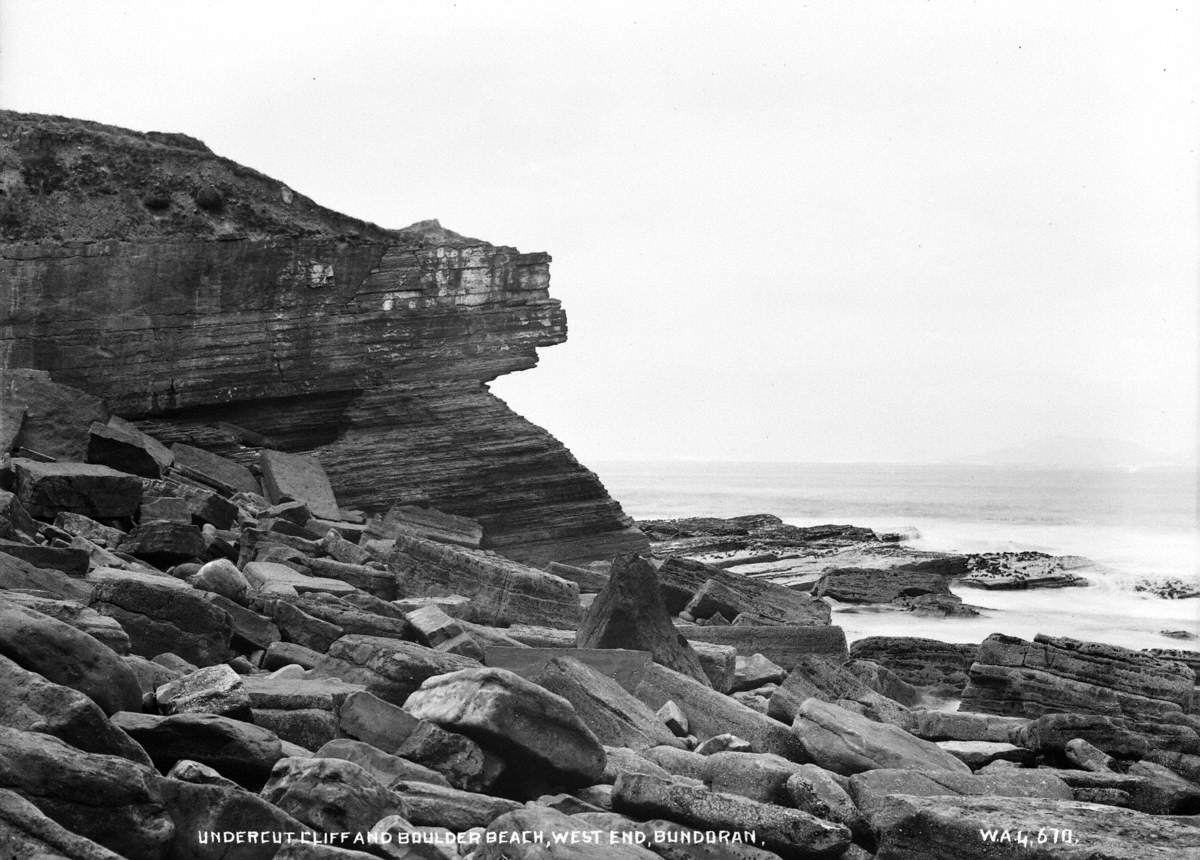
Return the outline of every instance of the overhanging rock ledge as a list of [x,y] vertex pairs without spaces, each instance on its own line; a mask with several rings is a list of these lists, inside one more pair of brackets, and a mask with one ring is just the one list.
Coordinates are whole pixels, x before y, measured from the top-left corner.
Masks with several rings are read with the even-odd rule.
[[647,548],[645,541],[596,477],[550,434],[514,413],[486,387],[495,377],[535,366],[538,348],[566,340],[566,314],[548,293],[550,257],[463,237],[430,220],[392,231],[324,209],[278,181],[216,155],[186,135],[138,132],[62,117],[0,112],[0,371],[31,367],[106,400],[110,408],[166,442],[181,441],[250,463],[262,447],[312,453],[324,464],[343,507],[379,512],[395,502],[427,504],[481,521],[487,547],[524,562],[584,561]]

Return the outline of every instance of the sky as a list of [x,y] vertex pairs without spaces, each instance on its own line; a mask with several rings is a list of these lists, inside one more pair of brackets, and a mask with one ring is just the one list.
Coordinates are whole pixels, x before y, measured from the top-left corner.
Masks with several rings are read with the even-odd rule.
[[1055,438],[1111,440],[1151,452],[1193,456],[1198,442],[1198,183],[1200,6],[1176,2],[587,2],[76,2],[0,0],[0,106],[74,116],[142,130],[181,131],[204,140],[214,151],[279,179],[325,206],[393,228],[432,217],[460,233],[553,255],[551,291],[568,309],[569,341],[542,351],[539,368],[497,380],[492,389],[521,414],[552,431],[584,461],[639,459],[938,462]]

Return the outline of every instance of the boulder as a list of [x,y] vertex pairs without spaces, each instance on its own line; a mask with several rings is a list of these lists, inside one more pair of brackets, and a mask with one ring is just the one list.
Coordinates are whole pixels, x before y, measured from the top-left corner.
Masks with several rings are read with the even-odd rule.
[[552,659],[532,681],[567,700],[580,718],[602,744],[640,750],[662,745],[682,745],[651,709],[615,681],[583,663],[566,657]]
[[116,653],[93,637],[63,622],[0,596],[0,656],[6,657],[24,669],[35,672],[51,682],[77,690],[92,700],[107,714],[129,709],[141,709],[141,689],[133,672]]
[[[962,860],[965,846],[977,856],[1012,856],[1017,850],[1023,858],[1034,860],[1170,860],[1200,852],[1200,828],[1189,822],[1148,815],[1111,806],[1037,797],[975,797],[897,795],[882,799],[869,818],[878,839],[877,860],[906,860],[917,857],[927,860]],[[1016,842],[1022,834],[1028,844]],[[1044,834],[1046,842],[1037,841]]]
[[123,552],[162,567],[166,567],[183,562],[199,559],[205,555],[206,545],[199,527],[190,523],[175,522],[167,520],[145,520],[136,526],[120,544],[119,549]]
[[[280,844],[290,838],[314,837],[310,828],[259,796],[234,785],[210,783],[205,784],[169,778],[159,781],[165,806],[175,825],[175,837],[168,854],[172,860],[273,860]],[[240,835],[242,840],[231,845],[224,842],[226,833],[235,839]],[[247,839],[249,832],[266,835],[258,840]]]
[[0,856],[10,858],[65,858],[69,860],[123,860],[119,855],[91,840],[72,832],[47,816],[17,793],[0,788]]
[[259,483],[248,468],[236,462],[196,447],[179,442],[174,442],[171,447],[174,463],[173,467],[175,472],[182,476],[209,486],[226,495],[231,496],[239,492],[259,493]]
[[33,545],[0,538],[0,553],[19,559],[35,567],[60,571],[70,576],[81,577],[87,572],[91,556],[84,548],[69,546]]
[[107,423],[94,422],[89,426],[86,456],[87,462],[104,465],[125,473],[152,478],[160,478],[172,464],[173,456],[170,450],[156,439],[143,433],[131,424],[113,415]]
[[908,721],[904,727],[913,734],[925,740],[936,741],[956,740],[965,741],[1009,742],[1012,731],[1028,724],[1029,720],[1018,717],[1007,717],[968,712],[940,711],[921,709],[911,709],[908,713]]
[[796,857],[835,857],[850,845],[850,832],[846,827],[823,820],[802,811],[754,801],[740,796],[715,792],[641,774],[624,774],[616,780],[613,791],[613,809],[643,818],[662,817],[702,829],[717,831],[753,831],[758,845]]
[[966,741],[950,740],[937,742],[937,746],[958,758],[970,767],[973,771],[977,771],[996,761],[1014,762],[1024,766],[1032,766],[1038,756],[1033,751],[1010,743],[983,741]]
[[347,738],[337,738],[326,743],[316,750],[315,758],[339,758],[355,763],[369,772],[377,781],[386,786],[398,781],[413,782],[424,782],[450,787],[447,779],[439,772],[402,757],[387,753],[371,744]]
[[909,721],[909,709],[869,688],[856,676],[844,669],[840,663],[821,655],[808,655],[800,658],[788,676],[770,697],[768,712],[774,718],[790,723],[795,717],[802,703],[812,698],[836,704],[877,721],[907,728]]
[[670,701],[675,702],[687,716],[691,731],[701,740],[727,733],[733,733],[749,742],[755,752],[774,753],[793,760],[802,760],[803,750],[797,738],[782,724],[691,678],[652,662],[647,665],[644,673],[634,690],[634,695],[651,708],[657,710]]
[[409,642],[392,639],[351,634],[344,636],[331,645],[328,652],[312,669],[314,676],[341,678],[349,682],[363,684],[373,695],[400,706],[428,678],[478,666],[478,662],[458,655],[444,653]]
[[282,635],[276,625],[269,619],[217,593],[209,592],[202,596],[215,607],[229,615],[231,626],[231,649],[241,652],[265,650],[280,642]]
[[937,695],[960,696],[968,680],[967,674],[979,651],[977,644],[955,644],[917,637],[898,637],[876,636],[856,640],[850,647],[850,657],[857,659],[870,660],[890,670],[911,685]]
[[1131,728],[1155,725],[1190,709],[1196,674],[1185,665],[1126,648],[1068,638],[1039,635],[1031,642],[995,633],[981,644],[976,662],[971,666],[969,683],[963,694],[962,709],[990,713],[1036,717],[1043,714],[1068,712],[1127,718]]
[[1135,809],[1155,815],[1200,815],[1200,785],[1184,778],[1163,765],[1147,761],[1137,761],[1128,767],[1128,775],[1141,778],[1142,782],[1131,794],[1131,804]]
[[505,761],[495,753],[482,747],[464,735],[446,730],[428,720],[420,720],[415,728],[395,750],[395,754],[428,767],[443,775],[451,786],[465,791],[482,792],[489,790],[505,770]]
[[167,715],[182,713],[209,713],[239,719],[247,719],[250,715],[251,701],[240,676],[228,665],[221,664],[204,668],[172,680],[156,689],[156,699],[160,712]]
[[252,589],[260,591],[273,586],[292,586],[298,593],[323,592],[337,595],[355,592],[355,587],[341,580],[307,575],[285,564],[261,561],[253,561],[245,564],[241,569]]
[[723,751],[706,755],[702,778],[706,786],[714,792],[739,795],[759,802],[790,806],[790,798],[786,788],[789,779],[800,765],[774,755],[745,752]]
[[392,782],[389,787],[402,799],[405,817],[414,824],[442,826],[458,833],[476,827],[486,827],[498,817],[521,808],[521,804],[511,800],[462,790],[425,781],[402,781]]
[[[116,548],[127,533],[120,529],[106,525],[84,515],[65,511],[59,513],[54,519],[54,526],[72,535],[84,538],[102,547]],[[0,494],[0,507],[4,503]]]
[[[6,490],[0,489],[0,539],[15,540],[19,534],[28,537],[34,536],[38,530],[34,521],[15,494]],[[90,518],[83,518],[90,522]]]
[[511,763],[526,763],[546,770],[567,782],[583,785],[594,784],[604,771],[604,750],[594,734],[585,726],[568,701],[508,671],[490,668],[461,670],[429,678],[405,702],[405,709],[414,715],[474,738],[500,753]]
[[251,584],[231,560],[220,558],[205,563],[189,580],[190,584],[201,590],[218,594],[237,603],[245,603]]
[[1062,758],[1069,742],[1076,739],[1081,739],[1107,753],[1125,758],[1139,758],[1145,755],[1149,749],[1146,739],[1137,733],[1131,732],[1109,718],[1090,714],[1061,713],[1043,715],[1023,725],[1014,727],[1009,734],[1009,740],[1013,743],[1044,754]]
[[344,759],[289,757],[278,760],[261,792],[262,798],[305,825],[324,833],[366,833],[381,819],[394,814],[405,815],[405,806],[397,794],[389,790],[362,767]]
[[400,595],[442,596],[460,595],[467,597],[469,602],[457,616],[474,623],[497,626],[519,623],[535,624],[560,629],[575,629],[580,620],[579,590],[576,584],[492,553],[451,546],[401,533],[396,539],[387,563],[396,578],[397,590]]
[[13,421],[14,409],[20,409],[23,414],[15,433],[9,430],[4,434],[8,441],[0,454],[6,453],[10,448],[24,448],[58,460],[78,461],[83,459],[88,444],[88,429],[93,422],[105,422],[110,415],[102,399],[77,388],[52,381],[49,373],[41,370],[6,367],[0,374],[0,401],[8,411],[9,421]]
[[85,752],[122,757],[139,764],[148,766],[152,763],[143,749],[121,730],[110,724],[105,714],[93,700],[74,689],[50,682],[39,674],[25,670],[7,658],[0,656],[0,690],[4,691],[0,699],[0,725],[25,731],[34,731],[54,736]]
[[157,774],[151,769],[120,757],[83,752],[57,738],[47,735],[0,727],[0,789],[7,789],[20,795],[64,828],[93,841],[129,860],[162,860],[174,835],[174,825],[166,812]]
[[238,522],[239,510],[231,501],[212,489],[180,479],[172,474],[161,480],[142,479],[142,495],[143,505],[157,501],[165,503],[159,509],[164,517],[213,525],[218,529],[230,529]]
[[740,656],[760,654],[785,669],[790,671],[802,657],[812,654],[827,655],[844,660],[847,653],[846,639],[843,630],[838,626],[818,625],[773,624],[769,625],[683,626],[677,628],[693,643],[702,642],[733,647]]
[[265,449],[260,454],[264,494],[273,503],[292,501],[302,501],[314,516],[331,519],[340,519],[340,513],[332,487],[322,465],[313,457]]
[[878,768],[902,768],[918,770],[946,770],[970,773],[970,769],[956,757],[933,744],[915,737],[897,726],[877,722],[833,704],[816,699],[810,699],[801,704],[791,729],[811,761],[828,770],[847,775]]
[[306,558],[305,563],[312,576],[322,578],[339,580],[386,601],[390,601],[396,598],[397,592],[395,576],[391,572],[366,565],[348,563],[326,558]]
[[828,597],[845,603],[890,603],[900,598],[929,594],[949,594],[947,578],[939,573],[926,570],[915,570],[895,567],[884,569],[862,568],[841,568],[827,571],[814,586],[813,593],[816,597]]
[[105,466],[75,462],[40,462],[25,458],[13,458],[11,463],[16,475],[17,495],[25,510],[33,517],[52,519],[62,510],[77,513],[99,520],[131,518],[136,512],[142,500],[141,478]]
[[693,598],[710,580],[723,585],[722,597],[732,618],[737,614],[744,613],[779,623],[804,626],[828,624],[831,618],[829,605],[809,594],[761,579],[749,577],[691,559],[672,557],[662,562],[658,569],[658,578],[663,600],[668,612],[672,614],[681,612]]
[[788,672],[758,652],[748,657],[737,657],[735,664],[735,675],[731,691],[735,692],[748,691],[761,687],[766,684],[775,684],[783,681]]
[[117,621],[73,600],[62,600],[12,590],[3,592],[2,600],[21,605],[61,621],[94,638],[110,648],[118,655],[127,655],[130,651],[130,641],[128,635]]
[[79,601],[86,603],[91,593],[90,586],[56,570],[38,568],[12,556],[0,552],[0,590],[26,589],[63,599]]
[[346,736],[364,741],[384,751],[393,751],[403,743],[418,725],[420,721],[402,708],[365,691],[360,691],[347,696],[338,709],[340,729]]
[[589,607],[577,631],[576,643],[579,648],[622,648],[648,651],[655,662],[707,685],[710,683],[698,656],[672,624],[660,596],[656,571],[650,563],[635,554],[615,558],[608,582]]
[[852,832],[856,841],[872,845],[874,840],[864,817],[848,792],[849,783],[846,778],[813,764],[797,764],[784,787],[793,807],[845,826]]
[[121,712],[111,718],[113,723],[127,733],[145,749],[159,770],[165,772],[182,759],[197,761],[213,768],[223,775],[248,788],[255,789],[262,785],[274,765],[283,755],[280,740],[274,733],[252,724],[207,713],[188,713],[166,716]]
[[[331,712],[321,709],[254,709],[250,717],[255,724],[277,735],[284,744],[293,744],[307,753],[338,737],[338,725],[336,717]],[[289,754],[301,754],[297,752]]]
[[228,660],[232,626],[229,615],[205,599],[202,593],[184,582],[166,576],[109,568],[101,568],[88,573],[88,581],[94,585],[91,607],[117,620],[130,636],[132,652],[150,658],[162,652],[172,652],[197,665],[210,665]]
[[290,600],[275,600],[270,602],[269,611],[270,616],[285,641],[293,642],[318,652],[326,652],[333,643],[344,635],[345,631],[341,627],[310,615]]

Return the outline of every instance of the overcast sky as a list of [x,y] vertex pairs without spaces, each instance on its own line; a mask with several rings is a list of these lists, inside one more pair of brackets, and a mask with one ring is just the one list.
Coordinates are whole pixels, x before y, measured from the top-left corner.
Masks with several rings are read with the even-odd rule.
[[0,0],[0,103],[9,108],[77,116],[138,129],[187,132],[219,153],[274,176],[324,205],[395,228],[432,216],[462,233],[553,255],[552,291],[568,308],[570,340],[543,353],[539,369],[501,379],[493,388],[522,414],[553,431],[584,460],[659,458],[839,461],[937,461],[1062,435],[1122,440],[1159,452],[1196,448],[1198,330],[1197,97],[1200,16],[1192,3],[897,2],[671,3],[67,2]]

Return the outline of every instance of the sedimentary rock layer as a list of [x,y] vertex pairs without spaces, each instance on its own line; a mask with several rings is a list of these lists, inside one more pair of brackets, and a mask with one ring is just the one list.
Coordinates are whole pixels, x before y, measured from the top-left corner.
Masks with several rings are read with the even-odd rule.
[[481,521],[485,545],[534,563],[590,559],[647,545],[597,479],[549,434],[512,412],[486,388],[495,377],[536,365],[536,349],[565,340],[566,316],[547,290],[549,256],[468,239],[428,221],[394,232],[323,209],[279,182],[212,154],[203,144],[181,135],[143,134],[78,120],[0,112],[0,356],[0,368],[43,368],[61,382],[105,398],[110,408],[167,442],[182,441],[251,463],[258,447],[314,452],[329,473],[342,506],[382,511],[395,502],[422,503]]

